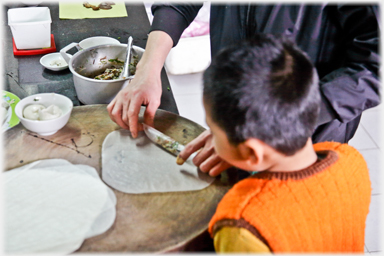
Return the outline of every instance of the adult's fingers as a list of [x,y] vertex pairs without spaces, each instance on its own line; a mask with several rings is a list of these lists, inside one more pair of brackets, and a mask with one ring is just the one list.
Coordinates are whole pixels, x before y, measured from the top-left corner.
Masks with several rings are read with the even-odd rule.
[[123,122],[122,117],[122,105],[119,100],[115,98],[107,107],[108,112],[111,119],[113,121],[118,124],[118,125],[124,129],[129,129],[129,126],[125,123]]
[[122,108],[121,106],[121,122],[125,125],[129,127],[129,119],[128,112],[130,104],[130,99],[128,98],[127,100],[123,100],[123,102],[121,104]]
[[149,102],[149,103],[146,107],[144,114],[144,122],[149,125],[152,126],[154,126],[154,120],[156,112],[160,104],[160,102],[155,100],[153,100]]
[[140,99],[134,98],[130,103],[128,111],[128,119],[130,131],[133,138],[136,138],[138,134],[138,117],[141,107],[142,102]]
[[114,122],[115,122],[115,119],[113,115],[112,116],[112,112],[114,108],[117,98],[116,96],[107,106],[107,110],[111,120]]

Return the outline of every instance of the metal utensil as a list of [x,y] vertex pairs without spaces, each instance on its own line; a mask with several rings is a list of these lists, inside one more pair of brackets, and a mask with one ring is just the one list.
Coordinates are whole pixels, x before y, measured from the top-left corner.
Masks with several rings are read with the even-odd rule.
[[128,39],[127,47],[126,56],[122,72],[120,74],[119,79],[128,78],[131,74],[130,69],[131,57],[132,47],[132,43],[133,39],[131,35]]
[[[180,152],[185,148],[184,145],[181,144],[172,138],[168,136],[154,128],[144,123],[142,123],[143,125],[144,131],[147,136],[150,140],[164,149],[170,153],[176,156],[178,156]],[[194,152],[188,159],[181,162],[180,161],[181,158],[178,157],[178,164],[182,164],[186,161],[189,160],[191,164],[193,164],[191,160],[196,156],[197,152]]]

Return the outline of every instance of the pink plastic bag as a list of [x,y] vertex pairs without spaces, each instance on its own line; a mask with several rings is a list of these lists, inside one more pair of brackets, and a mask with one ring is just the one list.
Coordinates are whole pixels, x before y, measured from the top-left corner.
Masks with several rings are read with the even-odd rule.
[[209,24],[208,22],[200,21],[193,21],[190,25],[183,33],[181,37],[182,38],[198,36],[207,35],[209,34]]

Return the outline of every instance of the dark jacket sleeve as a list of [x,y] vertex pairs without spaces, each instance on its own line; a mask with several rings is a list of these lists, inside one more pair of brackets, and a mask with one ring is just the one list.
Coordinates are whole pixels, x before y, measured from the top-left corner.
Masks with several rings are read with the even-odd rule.
[[163,31],[170,35],[173,41],[173,46],[176,46],[183,32],[190,24],[194,20],[203,4],[199,3],[187,4],[187,3],[182,5],[170,4],[154,4],[151,9],[154,17],[151,27],[149,32],[157,30]]
[[[377,6],[360,6],[344,5],[337,7],[337,11],[339,24],[344,32],[346,45],[346,53],[344,65],[328,74],[321,79],[320,84],[323,97],[327,99],[326,104],[323,103],[320,117],[319,124],[331,121],[326,119],[335,116],[340,121],[346,123],[358,117],[364,110],[376,106],[380,103],[380,82],[378,76],[380,57],[378,52],[379,36],[379,19]],[[324,113],[328,110],[328,114]]]

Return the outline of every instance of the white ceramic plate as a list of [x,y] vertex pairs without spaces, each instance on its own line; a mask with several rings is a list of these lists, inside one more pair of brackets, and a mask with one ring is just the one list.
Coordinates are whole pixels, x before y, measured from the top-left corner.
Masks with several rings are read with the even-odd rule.
[[[44,55],[40,60],[41,65],[42,65],[46,68],[53,71],[59,71],[68,68],[68,64],[61,55],[60,52],[55,52],[57,53],[52,53]],[[68,54],[66,54],[70,57],[72,57],[72,55]]]
[[96,46],[108,44],[121,44],[119,43],[121,42],[114,38],[102,36],[97,36],[93,37],[90,37],[83,40],[79,42],[79,45],[81,49],[85,49]]

